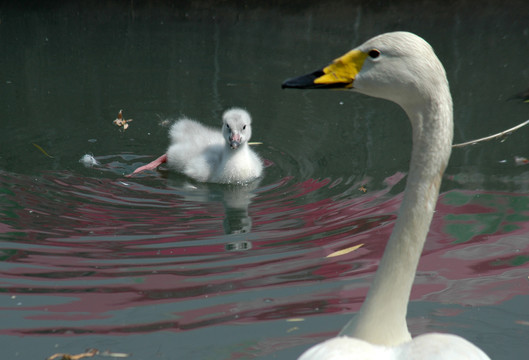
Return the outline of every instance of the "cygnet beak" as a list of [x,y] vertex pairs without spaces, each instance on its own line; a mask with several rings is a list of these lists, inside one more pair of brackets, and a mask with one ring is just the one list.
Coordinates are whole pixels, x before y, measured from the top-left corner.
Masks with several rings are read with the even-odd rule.
[[239,134],[232,134],[229,138],[230,147],[233,149],[237,149],[240,146],[241,142],[241,135]]

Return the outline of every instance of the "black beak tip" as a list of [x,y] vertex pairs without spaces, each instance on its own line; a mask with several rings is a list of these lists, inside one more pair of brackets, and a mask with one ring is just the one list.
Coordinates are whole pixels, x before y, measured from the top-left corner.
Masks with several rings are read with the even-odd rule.
[[322,70],[317,70],[313,72],[305,75],[303,75],[298,77],[290,78],[284,81],[281,86],[282,89],[289,88],[306,89],[314,88],[319,87],[313,82],[318,78],[325,74]]
[[328,84],[321,84],[315,83],[316,80],[325,74],[322,70],[318,70],[311,73],[297,77],[291,78],[284,81],[281,86],[282,89],[288,88],[301,89],[339,89],[350,88],[352,84],[345,82],[340,82]]
[[281,84],[281,88],[283,89],[290,88],[300,88],[299,77],[295,77],[297,78],[290,78],[286,80]]

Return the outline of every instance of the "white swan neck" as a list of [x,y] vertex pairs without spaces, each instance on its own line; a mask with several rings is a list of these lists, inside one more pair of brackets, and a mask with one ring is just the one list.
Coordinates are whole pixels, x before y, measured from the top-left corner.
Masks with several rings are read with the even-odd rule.
[[354,337],[376,344],[393,346],[411,339],[406,322],[407,306],[418,263],[434,212],[443,173],[450,155],[453,129],[451,98],[447,87],[447,94],[422,104],[420,108],[409,107],[406,111],[412,124],[413,132],[413,146],[409,172],[403,200],[394,229],[388,242],[368,295],[359,312],[342,330],[340,334]]

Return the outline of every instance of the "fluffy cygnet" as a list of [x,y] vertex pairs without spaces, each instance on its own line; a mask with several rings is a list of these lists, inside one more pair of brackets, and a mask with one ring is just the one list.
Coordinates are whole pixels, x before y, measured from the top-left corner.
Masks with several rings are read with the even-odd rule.
[[152,162],[135,170],[132,175],[147,170],[153,170],[166,161],[169,168],[182,173],[200,182],[227,183],[247,183],[261,176],[263,168],[262,160],[249,146],[248,142],[251,136],[251,118],[248,112],[239,108],[233,108],[224,112],[223,117],[222,131],[215,130],[190,119],[184,118],[173,124],[169,132],[171,143],[166,153]]

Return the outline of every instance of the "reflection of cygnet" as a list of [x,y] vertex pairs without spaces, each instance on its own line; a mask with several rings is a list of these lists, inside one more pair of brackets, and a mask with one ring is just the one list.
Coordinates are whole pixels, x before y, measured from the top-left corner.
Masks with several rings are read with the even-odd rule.
[[251,118],[248,112],[239,108],[233,108],[226,111],[223,115],[223,122],[222,131],[214,130],[195,121],[185,118],[177,121],[170,129],[171,144],[166,154],[152,162],[135,170],[133,174],[146,170],[152,170],[166,161],[169,168],[173,169],[201,182],[227,183],[247,183],[261,176],[263,167],[262,161],[256,153],[249,147],[248,142],[251,136]]
[[175,183],[176,179],[168,179],[173,188],[181,188],[178,195],[188,202],[211,203],[220,203],[223,208],[223,228],[226,234],[238,234],[251,232],[252,228],[252,220],[249,210],[250,205],[256,195],[255,190],[259,187],[260,179],[251,182],[244,186],[230,185],[222,185],[203,183],[205,184],[192,184],[185,182],[183,188],[181,183]]
[[245,186],[238,186],[222,187],[222,194],[218,194],[217,198],[222,199],[222,203],[225,211],[225,217],[223,223],[224,230],[227,234],[248,233],[252,230],[252,219],[249,213],[249,207],[255,194],[254,191],[259,186],[259,181],[255,181]]

